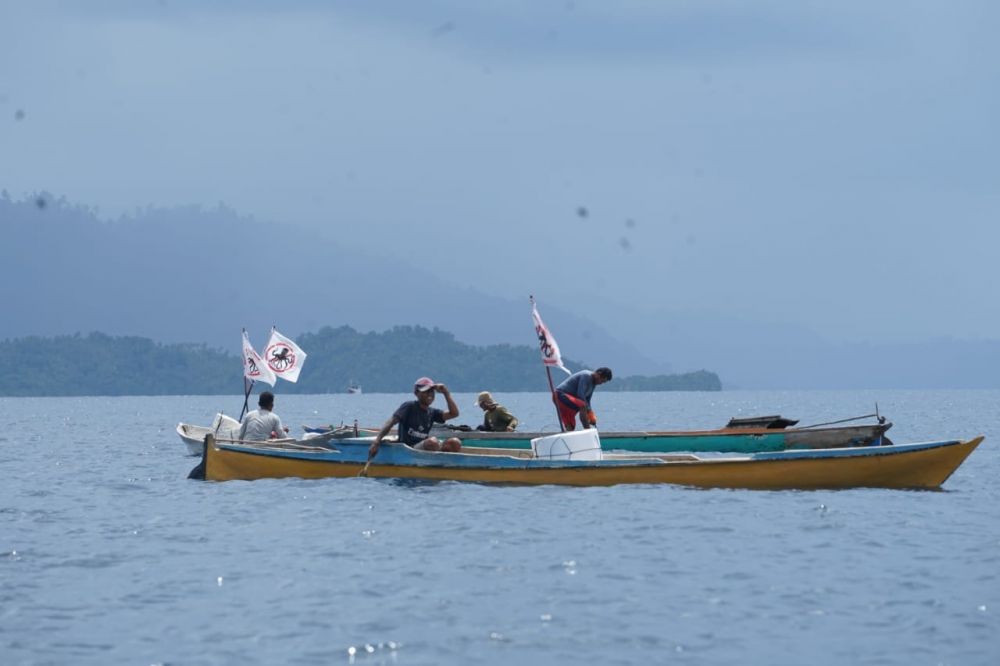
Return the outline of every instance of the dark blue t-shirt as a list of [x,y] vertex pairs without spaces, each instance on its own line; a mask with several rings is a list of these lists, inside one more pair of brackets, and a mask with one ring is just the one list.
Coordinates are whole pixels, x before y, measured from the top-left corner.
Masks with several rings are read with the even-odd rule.
[[426,410],[422,409],[418,401],[414,400],[403,403],[394,414],[399,423],[398,435],[399,441],[409,445],[414,445],[429,437],[431,428],[433,423],[445,423],[444,414],[442,410],[431,407]]

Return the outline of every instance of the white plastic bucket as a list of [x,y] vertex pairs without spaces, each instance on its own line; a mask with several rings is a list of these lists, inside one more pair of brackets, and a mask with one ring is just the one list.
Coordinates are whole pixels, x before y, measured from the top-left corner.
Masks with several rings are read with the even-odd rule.
[[536,458],[550,460],[603,460],[599,436],[596,428],[578,431],[573,431],[537,438],[531,440],[532,449]]

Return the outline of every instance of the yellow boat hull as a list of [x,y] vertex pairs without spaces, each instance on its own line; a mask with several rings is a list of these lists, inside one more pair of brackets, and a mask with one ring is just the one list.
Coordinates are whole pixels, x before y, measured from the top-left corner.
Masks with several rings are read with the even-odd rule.
[[[605,486],[620,484],[671,484],[707,488],[734,488],[768,490],[793,489],[837,489],[859,487],[911,489],[938,489],[980,443],[982,436],[970,440],[821,451],[773,453],[747,457],[706,457],[679,454],[657,455],[607,455],[603,461],[558,465],[532,459],[528,451],[490,449],[458,454],[418,452],[408,449],[401,455],[414,458],[402,464],[375,460],[366,471],[367,477],[463,481],[483,483],[538,485]],[[203,459],[205,479],[218,481],[289,477],[310,478],[346,478],[358,476],[364,466],[364,459],[344,457],[337,450],[315,454],[283,451],[270,446],[235,446],[216,444],[209,435]]]

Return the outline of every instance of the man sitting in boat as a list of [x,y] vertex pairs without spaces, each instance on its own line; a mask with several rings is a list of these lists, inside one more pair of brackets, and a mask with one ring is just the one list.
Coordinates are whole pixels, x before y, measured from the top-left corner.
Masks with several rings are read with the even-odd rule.
[[596,418],[590,403],[595,387],[612,380],[612,371],[606,367],[601,367],[594,371],[583,370],[571,375],[556,387],[555,394],[555,401],[564,429],[572,432],[576,426],[574,419],[579,412],[582,428],[596,427]]
[[[417,399],[403,403],[383,426],[370,446],[369,460],[376,455],[382,440],[394,426],[398,424],[398,441],[420,450],[458,452],[461,448],[461,441],[457,438],[448,438],[442,443],[437,437],[429,436],[433,423],[442,423],[459,415],[459,410],[446,386],[427,377],[421,377],[415,382],[413,392]],[[440,392],[447,402],[448,410],[444,411],[431,406],[435,398],[435,392]]]
[[274,395],[269,391],[265,391],[260,394],[258,401],[259,409],[248,412],[242,420],[238,439],[245,441],[264,441],[274,438],[282,438],[286,436],[288,428],[283,426],[279,417],[273,413]]
[[484,412],[484,423],[476,428],[478,430],[492,432],[507,432],[514,431],[518,424],[517,418],[513,416],[509,410],[495,401],[489,392],[485,391],[478,394],[477,400],[477,404]]

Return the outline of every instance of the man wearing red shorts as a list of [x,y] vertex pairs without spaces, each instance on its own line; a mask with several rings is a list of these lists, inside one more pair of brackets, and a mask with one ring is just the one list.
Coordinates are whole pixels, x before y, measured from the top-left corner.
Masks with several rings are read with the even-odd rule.
[[591,408],[590,401],[596,386],[612,380],[612,371],[606,367],[601,367],[594,371],[584,370],[573,374],[556,387],[555,394],[555,401],[563,427],[567,431],[576,430],[575,417],[579,412],[582,428],[596,427],[596,417]]

